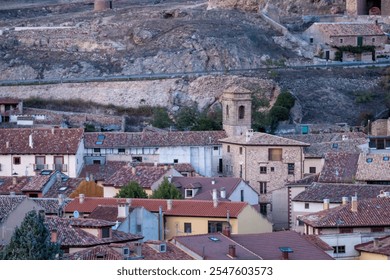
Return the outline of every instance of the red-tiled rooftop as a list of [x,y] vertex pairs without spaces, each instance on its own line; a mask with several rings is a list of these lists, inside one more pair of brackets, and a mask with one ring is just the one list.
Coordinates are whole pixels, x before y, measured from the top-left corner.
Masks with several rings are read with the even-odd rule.
[[[2,140],[0,144],[0,154],[75,154],[77,151],[81,142],[84,133],[82,128],[73,128],[69,129],[53,128],[48,129],[46,128],[13,128],[9,129],[0,129],[0,139]],[[32,141],[32,148],[30,145],[30,134]]]
[[106,161],[106,163],[104,164],[91,164],[85,165],[80,173],[79,177],[84,178],[90,177],[92,174],[93,180],[103,181],[109,178],[110,177],[117,171],[122,167],[128,164],[128,162],[122,161]]
[[353,154],[341,152],[333,152],[331,153],[327,153],[325,156],[324,166],[320,174],[319,178],[319,182],[330,183],[351,183],[355,181],[358,164],[359,154]]
[[236,252],[236,260],[258,260],[263,259],[249,249],[242,246],[233,240],[220,233],[213,234],[189,235],[187,236],[177,236],[173,238],[172,243],[176,244],[180,248],[184,247],[188,249],[204,259],[205,260],[233,260],[233,258],[228,255],[230,245],[234,245]]
[[246,135],[228,137],[220,140],[220,142],[225,143],[237,144],[244,145],[267,146],[309,146],[310,144],[299,141],[278,136],[265,133],[254,132],[249,141],[247,141]]
[[[108,148],[147,147],[184,146],[193,146],[214,145],[219,144],[219,139],[226,137],[226,131],[175,131],[153,132],[146,131],[144,132],[97,132],[85,133],[85,148]],[[103,135],[104,139],[101,144],[97,144],[99,135]]]
[[232,234],[230,238],[260,256],[265,260],[278,260],[282,259],[282,254],[279,247],[290,247],[293,251],[293,253],[289,253],[289,260],[330,260],[334,259],[331,257],[322,249],[308,240],[302,235],[293,231],[281,231],[277,232],[256,234]]
[[1,176],[0,179],[0,195],[9,195],[12,191],[16,194],[23,194],[22,189],[28,182],[30,179],[30,177],[26,176],[17,177],[13,176]]
[[0,104],[18,104],[21,100],[13,98],[7,97],[0,97]]
[[87,247],[118,242],[120,243],[142,239],[143,236],[126,233],[120,231],[112,230],[111,237],[107,238],[99,238],[93,235],[82,229],[83,228],[88,228],[105,227],[113,225],[115,223],[104,221],[100,221],[92,219],[59,218],[57,217],[46,217],[45,222],[48,227],[50,231],[56,230],[58,235],[58,239],[63,247]]
[[0,224],[5,220],[12,211],[16,209],[19,204],[23,202],[26,198],[26,196],[18,196],[20,195],[14,196],[4,195],[0,195]]
[[385,237],[377,238],[376,240],[356,245],[355,248],[358,251],[366,252],[371,253],[383,255],[390,256],[390,235]]
[[327,183],[314,183],[307,188],[307,189],[296,196],[292,199],[293,201],[310,202],[315,202],[322,203],[324,199],[329,199],[331,203],[342,203],[342,197],[348,197],[349,199],[353,196],[357,195],[360,200],[366,199],[375,198],[383,191],[386,192],[390,192],[390,186],[382,185],[358,184],[349,184]]
[[383,31],[378,24],[371,23],[352,23],[342,22],[340,23],[314,23],[315,27],[316,26],[326,34],[330,36],[385,36]]
[[373,199],[359,200],[357,202],[357,211],[351,211],[351,203],[350,203],[311,214],[306,215],[299,218],[301,220],[306,224],[315,227],[331,228],[332,227],[361,227],[384,226],[390,226],[390,197],[382,197]]
[[103,183],[106,186],[111,186],[119,188],[124,186],[128,184],[129,182],[134,181],[139,183],[143,188],[150,189],[154,183],[163,177],[169,170],[164,166],[159,165],[157,166],[140,165],[134,166],[125,165],[123,166]]
[[[218,203],[218,207],[214,208],[213,201],[199,200],[172,200],[172,210],[167,209],[167,199],[131,199],[131,207],[143,207],[149,211],[158,213],[160,206],[164,212],[164,215],[169,216],[182,216],[205,217],[226,217],[228,209],[231,218],[236,218],[248,204],[244,202],[233,202],[221,201]],[[75,199],[66,206],[65,211],[69,213],[76,210],[83,213],[90,213],[99,205],[116,205],[119,203],[125,203],[127,199],[113,198],[96,198],[86,197],[81,205],[78,198]]]

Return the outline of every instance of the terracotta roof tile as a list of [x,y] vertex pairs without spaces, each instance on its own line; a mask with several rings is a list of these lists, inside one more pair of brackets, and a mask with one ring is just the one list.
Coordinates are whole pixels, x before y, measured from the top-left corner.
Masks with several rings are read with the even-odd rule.
[[[372,153],[364,154],[366,153],[361,153],[359,157],[357,170],[356,175],[356,180],[363,181],[390,181],[390,153],[382,153],[378,154]],[[387,160],[384,159],[387,157]]]
[[[57,215],[58,213],[59,207],[59,203],[58,199],[54,198],[29,198],[33,201],[39,205],[45,210],[45,214],[48,215]],[[64,203],[65,205],[67,204],[72,200],[68,199],[64,199]]]
[[237,243],[235,240],[231,239],[220,233],[215,233],[213,234],[192,235],[184,236],[178,236],[174,237],[172,241],[176,246],[181,247],[187,248],[193,252],[200,256],[205,260],[233,260],[232,257],[228,255],[229,249],[229,245],[234,245],[236,249],[236,260],[256,260],[263,259],[249,249]]
[[328,35],[333,36],[376,36],[385,35],[383,31],[378,24],[370,23],[348,23],[314,23],[321,31]]
[[[167,200],[163,199],[131,199],[131,207],[143,207],[151,212],[158,212],[160,207],[161,206],[165,216],[182,216],[205,217],[226,217],[227,210],[229,210],[231,218],[236,218],[248,204],[244,202],[234,202],[220,201],[217,208],[214,208],[212,201],[198,200],[172,200],[173,206],[171,210],[167,210]],[[86,197],[81,205],[78,198],[76,198],[65,207],[66,212],[72,212],[76,210],[83,213],[90,213],[99,205],[117,205],[119,202],[124,203],[127,199],[109,198],[96,198]]]
[[50,230],[57,230],[58,239],[63,247],[86,247],[112,243],[113,242],[122,242],[135,241],[143,238],[142,236],[130,234],[114,230],[112,230],[112,236],[108,238],[99,238],[93,235],[82,229],[83,228],[87,228],[106,227],[115,224],[111,222],[88,219],[61,218],[55,217],[46,217],[45,222]]
[[298,218],[308,225],[319,228],[340,227],[353,227],[390,226],[390,198],[386,197],[381,198],[377,198],[362,200],[358,200],[357,205],[357,211],[355,212],[351,210],[351,203],[350,203],[311,214],[306,215]]
[[[9,176],[0,176],[0,195],[7,195],[11,193],[9,192],[13,192],[20,195],[23,194],[22,189],[28,182],[29,181],[31,177],[23,176],[19,177]],[[16,184],[14,184],[14,181],[16,181]]]
[[[0,154],[75,154],[77,151],[83,137],[83,129],[79,128],[69,129],[63,129],[55,128],[51,129],[41,128],[13,128],[9,129],[0,129],[0,139],[2,139],[0,146]],[[31,134],[32,136],[32,146],[31,148],[29,139]]]
[[293,201],[312,202],[317,202],[322,203],[324,199],[329,199],[331,203],[342,203],[342,197],[351,197],[357,195],[360,199],[364,199],[375,198],[379,195],[381,191],[390,191],[390,186],[382,185],[355,184],[349,184],[327,183],[314,183],[304,191],[299,194],[292,199]]
[[[85,148],[111,148],[116,147],[120,148],[133,147],[153,147],[176,146],[192,146],[215,145],[219,144],[219,139],[226,137],[226,131],[175,131],[153,132],[146,131],[148,132],[103,132],[95,133],[97,132],[85,133]],[[97,144],[99,135],[103,135],[104,139],[101,144]]]
[[94,219],[100,219],[113,222],[120,221],[124,219],[118,219],[118,207],[114,205],[98,205],[90,214],[88,217]]
[[106,164],[103,165],[99,164],[95,164],[85,165],[80,173],[79,177],[84,178],[86,178],[92,175],[94,180],[103,181],[109,178],[110,177],[117,171],[122,167],[128,164],[128,162],[122,161],[106,161]]
[[63,180],[59,181],[57,180],[44,195],[45,198],[58,198],[59,195],[64,195],[65,197],[69,197],[78,187],[84,179],[80,178],[64,178]]
[[355,250],[360,251],[383,255],[390,256],[390,236],[384,236],[386,237],[379,238],[378,237],[376,241],[372,241],[356,245],[355,246]]
[[124,186],[130,182],[135,181],[139,183],[143,188],[150,189],[154,183],[163,177],[168,171],[165,166],[151,166],[143,165],[131,166],[127,165],[123,166],[104,182],[104,186],[113,186],[119,188]]
[[26,196],[18,196],[0,195],[0,225],[6,219],[11,212],[17,208],[19,204],[23,202],[26,198]]
[[243,246],[249,249],[260,256],[265,260],[278,260],[282,259],[282,254],[279,247],[290,247],[294,252],[289,254],[289,259],[294,260],[329,260],[334,259],[318,247],[304,237],[303,235],[293,231],[279,231],[281,232],[276,232],[256,234],[247,234],[231,235],[231,239],[232,239]]
[[253,136],[251,136],[249,141],[246,140],[246,135],[228,137],[228,138],[221,139],[220,142],[244,145],[248,145],[271,146],[309,146],[310,144],[295,140],[282,137],[264,133],[256,132],[254,132]]
[[48,182],[50,179],[51,175],[53,175],[54,171],[50,171],[50,175],[38,175],[31,177],[29,181],[25,185],[22,189],[23,192],[34,191],[41,191]]
[[[185,189],[189,188],[192,189],[198,189],[193,199],[200,200],[212,200],[212,190],[216,188],[218,197],[220,200],[220,191],[223,187],[226,192],[226,198],[228,198],[242,180],[239,178],[227,177],[209,178],[203,177],[173,177],[172,182],[179,188],[181,192],[183,197],[185,196]],[[214,184],[212,183],[214,180]]]
[[318,182],[331,183],[351,183],[355,181],[358,164],[359,154],[352,154],[341,152],[336,152],[338,153],[332,152],[334,153],[327,153],[325,156],[324,166],[320,174]]
[[18,104],[21,100],[13,98],[5,97],[0,97],[0,104]]

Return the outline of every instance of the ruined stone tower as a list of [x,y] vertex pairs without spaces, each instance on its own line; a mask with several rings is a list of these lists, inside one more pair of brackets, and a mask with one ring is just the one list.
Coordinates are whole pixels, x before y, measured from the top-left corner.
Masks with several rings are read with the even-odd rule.
[[252,96],[251,92],[243,88],[237,87],[231,87],[224,91],[222,99],[223,127],[229,137],[233,136],[237,136],[245,134],[248,129],[251,129],[251,114]]
[[379,15],[386,16],[390,15],[390,1],[386,0],[346,0],[346,10],[348,15]]
[[110,9],[112,9],[112,0],[95,0],[94,3],[94,11],[102,11]]

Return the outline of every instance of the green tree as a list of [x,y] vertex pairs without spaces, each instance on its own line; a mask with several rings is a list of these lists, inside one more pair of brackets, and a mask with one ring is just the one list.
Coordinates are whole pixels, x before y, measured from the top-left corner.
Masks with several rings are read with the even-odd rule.
[[44,214],[38,213],[34,210],[27,213],[20,226],[16,228],[9,244],[5,248],[1,257],[7,260],[48,260],[57,259],[62,255],[62,251],[60,249],[60,244],[51,242],[51,235],[44,222]]
[[176,127],[180,130],[192,130],[192,128],[197,126],[198,124],[199,112],[197,108],[197,107],[196,103],[195,105],[189,107],[185,107],[181,109],[178,113],[176,117]]
[[142,187],[137,182],[133,181],[130,181],[126,186],[122,187],[116,196],[116,197],[121,198],[146,198],[148,197],[146,193]]
[[154,108],[153,113],[153,119],[152,124],[154,127],[161,128],[167,128],[171,126],[172,125],[172,121],[170,118],[166,109],[161,107],[156,107],[158,108]]
[[155,191],[153,191],[151,198],[160,199],[182,199],[182,196],[180,192],[176,187],[176,186],[169,182],[167,178],[165,177],[163,181]]

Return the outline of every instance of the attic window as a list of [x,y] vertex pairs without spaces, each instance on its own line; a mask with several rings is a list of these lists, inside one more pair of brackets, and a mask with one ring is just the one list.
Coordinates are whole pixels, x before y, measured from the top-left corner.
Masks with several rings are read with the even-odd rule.
[[59,191],[64,191],[68,188],[65,186],[60,188],[59,187]]
[[214,242],[218,242],[221,240],[219,238],[214,236],[210,236],[209,239]]
[[338,147],[338,143],[334,143],[332,144],[332,148],[333,148],[337,149]]
[[389,161],[389,157],[388,156],[384,156],[386,157],[383,157],[383,161]]
[[42,170],[40,174],[43,175],[50,175],[52,172],[53,171],[47,170]]
[[373,159],[371,158],[367,158],[366,161],[368,163],[372,163]]

